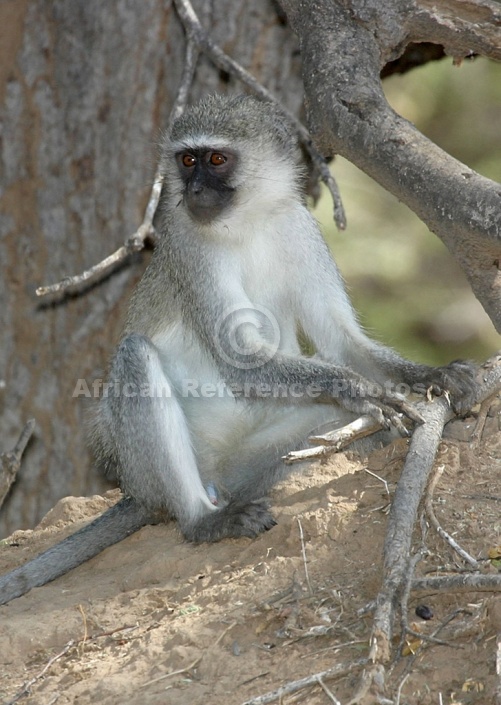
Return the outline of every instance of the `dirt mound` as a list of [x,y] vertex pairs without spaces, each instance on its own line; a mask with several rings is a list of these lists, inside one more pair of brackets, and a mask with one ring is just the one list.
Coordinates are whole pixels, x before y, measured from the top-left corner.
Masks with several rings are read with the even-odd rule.
[[[274,490],[273,500],[277,526],[255,540],[227,540],[215,545],[192,546],[183,542],[174,524],[147,527],[67,575],[0,608],[0,698],[8,704],[30,679],[37,678],[20,701],[30,705],[85,703],[144,705],[238,705],[289,682],[342,663],[349,665],[367,655],[372,616],[356,614],[377,595],[381,576],[381,557],[389,498],[385,484],[366,469],[383,477],[392,495],[406,451],[406,441],[400,440],[362,462],[354,456],[338,455],[327,463],[311,465]],[[401,689],[400,702],[412,705],[496,702],[496,633],[501,631],[501,596],[487,594],[431,595],[410,600],[408,617],[424,634],[430,634],[456,610],[460,610],[439,635],[444,644],[427,643],[416,659],[402,657],[393,670],[389,687],[394,694],[408,667],[410,671]],[[475,557],[486,557],[488,549],[501,543],[499,472],[501,465],[501,439],[493,418],[487,439],[478,450],[456,440],[443,441],[438,462],[446,467],[435,494],[435,511],[443,526]],[[63,499],[33,531],[18,531],[0,549],[0,573],[15,567],[71,533],[118,498],[118,491],[102,497]],[[430,554],[418,567],[421,575],[435,569],[464,569],[462,561],[430,530],[425,538]],[[349,701],[361,674],[357,669],[325,684],[343,704]],[[330,698],[320,685],[302,691],[295,702],[327,704]],[[433,620],[421,621],[413,612],[423,602],[434,611]]]

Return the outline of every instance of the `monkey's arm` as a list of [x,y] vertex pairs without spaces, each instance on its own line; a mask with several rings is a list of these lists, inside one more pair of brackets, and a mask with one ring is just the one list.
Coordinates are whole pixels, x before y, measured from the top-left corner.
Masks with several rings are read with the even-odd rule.
[[[401,396],[378,389],[360,374],[352,370],[344,364],[335,364],[280,349],[280,331],[269,325],[259,306],[254,306],[239,283],[221,278],[219,287],[214,287],[209,294],[213,301],[208,302],[206,290],[205,306],[195,307],[193,323],[210,353],[224,380],[238,389],[243,389],[244,396],[259,396],[262,388],[265,394],[284,399],[289,403],[310,403],[316,399],[336,401],[339,405],[355,415],[371,414],[385,429],[394,426],[403,434],[408,434],[400,418],[401,413],[418,422],[422,419]],[[196,317],[205,310],[220,311],[217,318],[223,323],[215,328],[207,322]],[[231,315],[225,316],[225,311],[232,311]]]
[[0,604],[4,604],[15,598],[25,594],[34,587],[43,585],[62,575],[98,554],[106,548],[120,541],[149,523],[155,523],[153,517],[130,498],[124,498],[99,517],[83,528],[22,566],[0,577]]
[[466,413],[474,403],[478,386],[476,382],[476,366],[466,361],[456,361],[441,367],[434,367],[409,361],[394,351],[370,339],[360,326],[347,295],[335,263],[324,249],[324,243],[316,236],[313,255],[305,263],[302,271],[305,281],[301,289],[303,293],[299,302],[299,321],[306,334],[310,337],[323,360],[341,362],[367,379],[374,381],[388,389],[393,389],[395,384],[403,383],[409,387],[408,392],[424,394],[429,390],[437,394],[448,392],[455,412],[459,414]]

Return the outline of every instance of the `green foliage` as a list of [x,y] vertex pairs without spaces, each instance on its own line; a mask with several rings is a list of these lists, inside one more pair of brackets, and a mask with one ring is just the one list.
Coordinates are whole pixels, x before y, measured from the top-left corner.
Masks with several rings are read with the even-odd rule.
[[[315,211],[345,279],[362,322],[371,335],[391,345],[413,359],[438,364],[460,357],[483,360],[499,347],[499,337],[478,301],[474,297],[462,272],[444,246],[408,208],[345,160],[336,157],[333,168],[347,212],[348,230],[338,234],[333,224],[329,197],[324,193]],[[487,177],[501,182],[501,65],[481,59],[466,62],[460,67],[452,66],[452,59],[445,59],[385,80],[384,87],[390,104],[404,117],[411,121],[428,137],[453,156]]]

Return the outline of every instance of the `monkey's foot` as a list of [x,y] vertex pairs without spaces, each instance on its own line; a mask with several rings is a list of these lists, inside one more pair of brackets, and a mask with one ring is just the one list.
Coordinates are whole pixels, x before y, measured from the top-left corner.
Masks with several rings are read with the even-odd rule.
[[478,383],[476,380],[478,369],[474,364],[467,361],[457,360],[445,366],[436,368],[430,368],[428,373],[420,382],[426,386],[426,391],[435,395],[448,394],[453,411],[460,416],[465,415],[472,407],[475,403],[478,390]]
[[262,499],[245,504],[232,502],[218,511],[205,516],[194,525],[183,530],[183,534],[187,540],[196,543],[215,542],[224,538],[255,537],[261,533],[272,528],[277,523],[269,511],[269,501]]

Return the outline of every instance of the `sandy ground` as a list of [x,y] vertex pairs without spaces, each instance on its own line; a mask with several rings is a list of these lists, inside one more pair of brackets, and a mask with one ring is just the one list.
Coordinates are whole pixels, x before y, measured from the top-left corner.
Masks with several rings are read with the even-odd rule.
[[[99,704],[104,705],[240,705],[286,683],[340,664],[350,665],[367,654],[372,616],[357,617],[357,611],[373,600],[380,586],[382,549],[388,508],[406,452],[406,441],[401,440],[361,462],[357,457],[341,454],[322,464],[312,464],[273,491],[273,501],[278,525],[255,540],[227,540],[215,545],[192,546],[183,542],[174,523],[146,528],[65,576],[0,608],[0,700],[11,704],[30,679],[36,679],[19,700],[27,705]],[[500,677],[496,676],[496,634],[501,633],[501,595],[479,594],[439,594],[411,597],[407,619],[422,633],[431,634],[456,611],[460,610],[439,635],[445,644],[426,643],[416,656],[402,656],[392,668],[387,696],[402,705],[493,704]],[[472,556],[485,559],[490,548],[501,544],[500,492],[501,438],[498,415],[489,416],[480,447],[456,440],[474,427],[472,421],[443,443],[437,463],[446,467],[434,495],[434,509],[441,523]],[[17,532],[0,546],[0,573],[13,568],[72,532],[118,498],[118,491],[102,497],[67,498],[58,503],[36,530]],[[425,539],[429,554],[419,566],[418,574],[466,569],[464,563],[430,528]],[[355,668],[342,677],[325,684],[342,705],[352,698],[362,671]],[[283,699],[283,703],[327,704],[334,701],[318,684]],[[414,614],[418,603],[432,608],[434,617],[424,622]],[[367,472],[367,468],[386,480],[390,497],[383,482]],[[497,570],[486,560],[484,572]],[[423,536],[416,530],[416,547]]]

